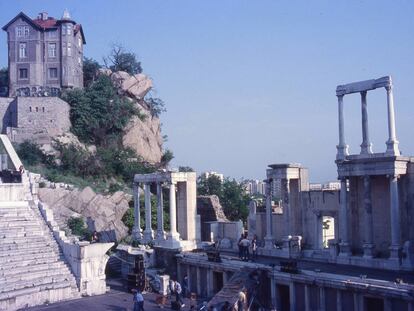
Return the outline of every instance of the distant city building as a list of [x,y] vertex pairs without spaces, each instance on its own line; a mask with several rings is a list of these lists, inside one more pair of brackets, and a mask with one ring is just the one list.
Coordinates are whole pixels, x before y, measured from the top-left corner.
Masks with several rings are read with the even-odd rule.
[[34,20],[21,12],[1,29],[7,32],[9,76],[9,96],[57,96],[63,88],[83,88],[83,46],[86,42],[82,26],[71,19],[69,13],[65,10],[61,19],[57,19],[48,16],[46,12],[40,13]]
[[256,195],[258,194],[265,195],[265,191],[266,183],[262,181],[256,180],[246,180],[244,183],[246,193],[250,195]]
[[214,176],[218,177],[221,181],[222,183],[224,179],[224,175],[220,173],[212,171],[208,171],[210,172],[205,172],[201,173],[200,177],[203,179],[207,179],[212,176]]

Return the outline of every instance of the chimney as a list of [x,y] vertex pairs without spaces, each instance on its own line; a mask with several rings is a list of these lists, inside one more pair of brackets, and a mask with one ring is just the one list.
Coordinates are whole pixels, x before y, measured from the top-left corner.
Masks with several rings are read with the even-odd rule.
[[48,18],[48,13],[46,12],[42,12],[38,14],[38,19],[41,20],[47,20]]

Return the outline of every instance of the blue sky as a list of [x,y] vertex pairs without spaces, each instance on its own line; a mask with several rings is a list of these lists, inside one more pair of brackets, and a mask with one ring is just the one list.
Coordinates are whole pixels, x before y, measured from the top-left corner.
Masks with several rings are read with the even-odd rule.
[[[334,162],[338,140],[336,85],[388,75],[393,76],[398,138],[403,155],[414,154],[412,131],[414,119],[414,37],[414,1],[231,1],[221,0],[199,1],[99,1],[95,0],[81,1],[0,1],[0,24],[4,25],[21,10],[33,17],[42,11],[48,11],[51,16],[60,17],[66,7],[74,19],[83,25],[87,43],[84,55],[100,60],[109,51],[111,43],[121,43],[138,55],[145,72],[153,78],[157,95],[165,101],[168,111],[162,115],[163,131],[169,138],[166,146],[175,153],[174,165],[189,165],[198,171],[215,170],[236,178],[263,178],[268,164],[277,163],[298,162],[309,168],[311,181],[320,182],[336,179],[336,167]],[[370,132],[375,152],[384,152],[387,138],[386,90],[377,90],[367,94]],[[346,140],[353,153],[359,153],[359,145],[362,141],[359,96],[345,96]],[[6,37],[4,31],[0,35],[0,67],[7,64]]]

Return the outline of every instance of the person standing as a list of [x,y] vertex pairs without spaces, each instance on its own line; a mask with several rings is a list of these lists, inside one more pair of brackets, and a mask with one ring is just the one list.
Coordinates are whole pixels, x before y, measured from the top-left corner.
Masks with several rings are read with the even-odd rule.
[[257,257],[257,235],[254,235],[251,243],[252,251],[252,259],[256,259]]
[[242,259],[243,257],[243,246],[241,244],[241,240],[242,242],[244,235],[243,237],[243,233],[242,233],[238,241],[239,255],[239,259]]
[[247,234],[241,241],[240,243],[242,247],[243,251],[242,256],[242,260],[247,261],[249,260],[249,250],[250,242],[247,238]]
[[181,307],[184,307],[185,305],[182,298],[182,289],[181,284],[177,281],[175,281],[174,284],[174,289],[176,297],[176,301],[180,303]]
[[134,304],[134,311],[144,311],[144,299],[142,294],[140,290],[141,289],[137,289],[135,294],[133,298]]

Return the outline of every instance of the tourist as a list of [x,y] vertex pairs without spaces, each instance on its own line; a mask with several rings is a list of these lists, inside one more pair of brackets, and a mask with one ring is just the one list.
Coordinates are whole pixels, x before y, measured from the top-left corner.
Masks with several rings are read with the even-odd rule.
[[249,260],[249,250],[250,242],[247,238],[247,235],[245,235],[243,239],[240,242],[241,247],[242,245],[242,260],[247,261]]
[[238,241],[239,255],[239,259],[242,259],[243,255],[243,246],[241,245],[241,241],[242,241],[244,237],[243,233],[242,233]]
[[97,231],[94,231],[92,235],[91,242],[92,243],[96,243],[100,240],[99,239]]
[[133,299],[134,303],[134,311],[144,311],[144,299],[142,294],[140,290],[141,289],[137,289],[135,294],[134,295]]
[[182,289],[181,285],[178,281],[174,280],[174,290],[176,298],[176,302],[179,302],[181,306],[182,307],[186,306],[185,305],[182,298]]
[[252,259],[256,259],[257,257],[257,235],[254,235],[251,243],[252,251]]
[[237,304],[238,307],[238,311],[243,311],[246,303],[246,295],[244,291],[243,290],[239,292]]
[[186,274],[183,279],[182,285],[182,289],[183,297],[186,298],[187,298],[189,293],[188,282],[188,277]]

